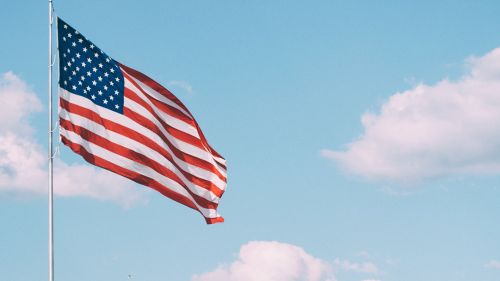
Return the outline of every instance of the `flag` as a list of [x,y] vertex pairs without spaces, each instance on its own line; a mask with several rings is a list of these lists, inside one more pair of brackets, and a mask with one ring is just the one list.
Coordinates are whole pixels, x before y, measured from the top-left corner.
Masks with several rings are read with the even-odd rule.
[[168,90],[144,74],[120,63],[110,57],[94,44],[64,21],[58,18],[59,80],[59,104],[60,136],[63,143],[90,163],[108,170],[156,190],[162,194],[201,213],[209,224],[224,221],[217,211],[219,201],[225,190],[227,177],[225,159],[210,146],[193,116],[181,101]]

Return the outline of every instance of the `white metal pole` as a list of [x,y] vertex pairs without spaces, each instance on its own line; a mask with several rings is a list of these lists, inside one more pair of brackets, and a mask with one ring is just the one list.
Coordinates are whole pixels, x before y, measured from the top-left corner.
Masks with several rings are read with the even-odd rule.
[[52,138],[53,134],[52,105],[52,68],[53,64],[52,57],[52,28],[53,18],[52,14],[53,10],[52,4],[52,0],[48,0],[49,7],[49,41],[48,74],[48,144],[48,260],[48,281],[54,281],[54,264],[53,241],[54,243],[53,234],[53,142]]

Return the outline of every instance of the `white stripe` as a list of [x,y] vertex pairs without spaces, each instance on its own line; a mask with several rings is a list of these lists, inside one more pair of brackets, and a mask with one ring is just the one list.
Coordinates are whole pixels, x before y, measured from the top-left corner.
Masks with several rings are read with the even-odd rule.
[[150,178],[160,183],[165,187],[174,192],[184,196],[194,203],[196,207],[200,210],[205,217],[209,218],[213,218],[221,216],[213,209],[206,209],[198,205],[196,202],[186,190],[176,182],[159,174],[149,167],[133,161],[84,140],[77,134],[73,132],[64,130],[62,127],[60,130],[61,135],[65,137],[72,142],[83,146],[89,153],[104,159],[114,164],[123,168],[140,174]]
[[[127,79],[125,79],[125,86],[139,96],[143,101],[147,103],[160,118],[172,127],[191,135],[199,139],[200,137],[196,128],[189,124],[183,121],[171,116],[159,109],[134,85]],[[126,104],[130,103],[131,100],[126,98]],[[146,116],[141,113],[141,115]]]
[[[173,145],[184,153],[204,160],[210,163],[226,178],[225,170],[219,168],[215,161],[214,156],[209,151],[185,142],[176,138],[167,132],[167,131],[157,118],[156,118],[147,110],[139,104],[132,100],[125,98],[125,107],[129,109],[147,119],[152,122]],[[136,121],[130,120],[134,123]]]
[[213,156],[215,160],[219,163],[223,165],[226,165],[226,160],[220,157],[218,157],[214,155],[215,156]]
[[[84,128],[112,142],[125,147],[131,150],[141,154],[159,163],[166,168],[176,174],[189,189],[194,193],[212,202],[218,202],[219,198],[210,191],[191,182],[172,163],[162,155],[156,151],[141,143],[115,132],[108,130],[103,126],[91,120],[69,112],[61,107],[60,118],[68,121],[76,125]],[[190,171],[183,170],[188,173],[211,182],[222,190],[225,188],[225,183],[214,175],[206,172],[206,170],[199,168],[193,169]],[[197,176],[203,173],[205,177]],[[222,186],[217,185],[222,183]]]
[[[131,124],[137,124],[130,120],[128,124],[122,124],[139,133],[149,138],[158,145],[166,150],[172,157],[175,163],[178,164],[181,169],[200,178],[213,182],[215,185],[224,189],[226,185],[225,181],[221,180],[218,176],[211,171],[199,167],[191,164],[187,163],[181,159],[177,158],[175,154],[173,154],[169,147],[154,133],[141,126],[128,126]],[[95,109],[99,110],[99,106],[93,106],[93,108],[86,108],[100,115],[105,118],[113,121],[119,123],[120,119],[124,119],[123,115],[107,110],[104,112],[99,113],[94,111]],[[72,101],[73,103],[78,104],[77,98],[81,98],[76,95],[71,95],[73,100]],[[88,119],[84,119],[95,124],[92,120]],[[61,115],[62,118],[69,119],[65,116]],[[74,116],[79,116],[76,114],[71,114]],[[85,101],[89,100],[83,98]],[[104,134],[103,137],[107,137]]]
[[[67,101],[81,106],[93,111],[100,116],[106,119],[111,120],[152,139],[157,144],[167,150],[174,158],[175,162],[179,164],[192,165],[185,162],[175,156],[170,149],[158,135],[135,121],[123,115],[96,105],[88,99],[75,94],[73,94],[59,87],[60,91],[60,97]],[[206,161],[210,163],[226,178],[226,172],[216,164],[212,154],[208,152],[176,139],[169,134],[159,126],[160,129],[167,139],[180,150],[185,153]],[[153,121],[159,122],[155,119]],[[211,171],[206,171],[211,173]]]
[[[131,74],[122,69],[122,71],[128,74],[134,82],[136,82],[142,90],[152,97],[162,102],[172,106],[178,109],[186,115],[190,119],[194,120],[194,117],[183,109],[183,108],[179,106],[174,102],[164,96],[140,81]],[[138,94],[141,98],[149,103],[149,101],[135,85],[129,81],[129,79],[125,77],[125,87],[126,87]],[[226,165],[226,160],[222,158],[213,156],[217,162],[222,163],[220,164]],[[196,134],[190,134],[200,139],[197,129],[195,127]],[[157,108],[153,106],[155,109]],[[187,124],[190,125],[192,124]],[[190,132],[185,132],[188,133]]]
[[193,119],[193,117],[181,107],[174,102],[165,97],[163,94],[159,93],[142,82],[134,77],[133,75],[127,72],[122,68],[121,67],[122,72],[124,72],[128,74],[132,79],[135,82],[139,85],[139,87],[152,97],[169,105],[179,110],[183,113],[188,117],[192,119]]

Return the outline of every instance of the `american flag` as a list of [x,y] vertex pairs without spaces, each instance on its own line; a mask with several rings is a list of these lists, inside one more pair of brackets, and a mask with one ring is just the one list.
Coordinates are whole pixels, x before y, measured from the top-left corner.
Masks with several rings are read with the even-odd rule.
[[197,123],[187,108],[168,90],[145,75],[114,60],[76,30],[58,17],[58,40],[60,77],[59,82],[60,104],[59,112],[60,124],[60,133],[62,142],[90,163],[118,174],[156,190],[174,200],[200,212],[209,224],[224,221],[217,211],[219,201],[226,187],[226,172],[225,159],[221,156],[209,145]]

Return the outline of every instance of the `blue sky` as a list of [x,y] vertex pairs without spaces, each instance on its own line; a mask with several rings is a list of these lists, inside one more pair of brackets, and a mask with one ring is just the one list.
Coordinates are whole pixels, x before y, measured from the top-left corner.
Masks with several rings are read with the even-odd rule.
[[[56,280],[127,280],[131,280],[255,281],[329,280],[348,281],[423,281],[464,280],[496,281],[500,279],[500,205],[497,198],[500,193],[500,54],[499,3],[495,1],[307,1],[56,1],[55,12],[116,60],[143,72],[169,88],[190,108],[213,146],[228,160],[228,188],[219,209],[226,223],[207,226],[199,214],[156,193],[93,168],[62,146],[55,174],[72,175],[61,179],[55,202]],[[0,94],[5,102],[0,118],[0,272],[4,281],[44,280],[47,272],[47,206],[43,178],[46,141],[47,71],[47,4],[43,1],[10,1],[2,4],[0,21],[5,31],[0,33]]]

